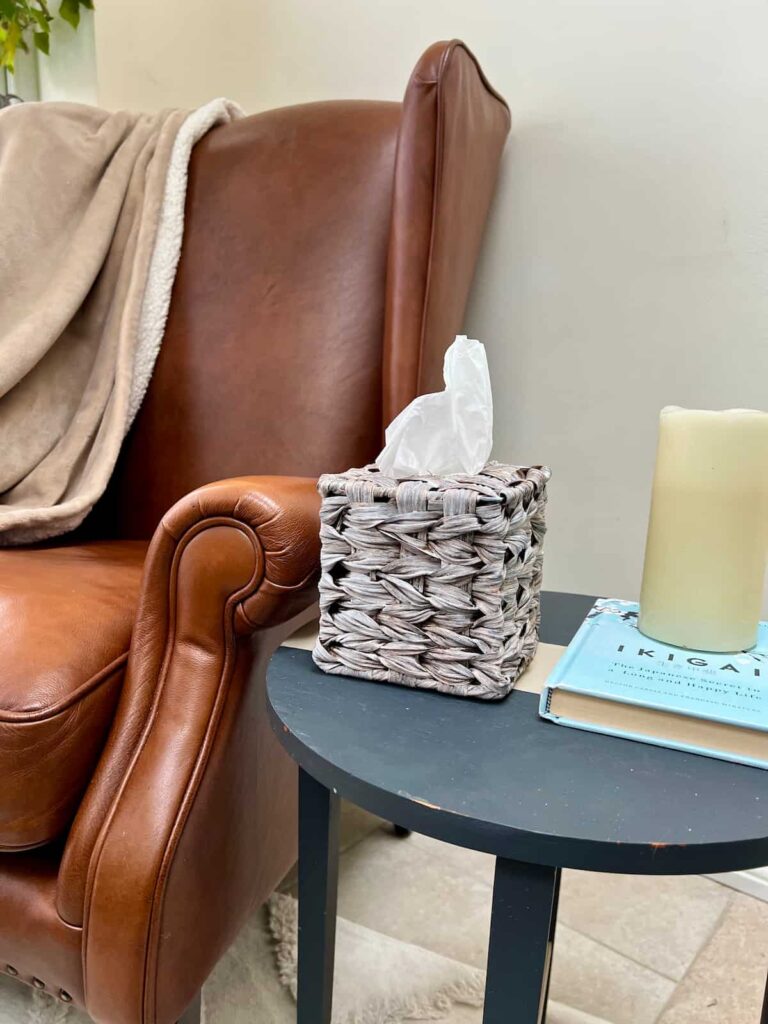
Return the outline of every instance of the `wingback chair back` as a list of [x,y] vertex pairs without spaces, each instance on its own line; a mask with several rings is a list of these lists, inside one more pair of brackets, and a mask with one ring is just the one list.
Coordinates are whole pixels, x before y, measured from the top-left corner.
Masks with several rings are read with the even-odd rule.
[[510,117],[465,46],[455,42],[430,47],[413,72],[403,103],[325,102],[265,113],[214,129],[195,149],[191,165],[184,242],[165,337],[149,392],[126,443],[108,495],[77,536],[29,549],[0,549],[0,726],[0,965],[8,975],[86,1010],[98,1024],[175,1024],[255,904],[267,898],[296,858],[296,770],[270,727],[265,698],[267,664],[276,646],[315,613],[319,552],[317,474],[363,464],[376,455],[387,422],[418,393],[439,387],[443,350],[459,331]]
[[464,311],[509,122],[508,108],[488,84],[470,52],[459,42],[432,46],[414,69],[403,102],[324,102],[266,112],[214,130],[197,145],[191,162],[184,244],[165,337],[151,386],[125,450],[111,492],[111,536],[148,537],[172,503],[201,483],[242,474],[291,474],[313,476],[366,463],[379,451],[384,425],[418,393],[440,388],[443,351],[463,325]]

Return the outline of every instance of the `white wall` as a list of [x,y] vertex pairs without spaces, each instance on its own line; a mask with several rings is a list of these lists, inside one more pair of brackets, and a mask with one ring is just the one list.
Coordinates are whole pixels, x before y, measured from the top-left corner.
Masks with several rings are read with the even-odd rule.
[[329,97],[398,98],[417,55],[431,41],[456,35],[467,40],[513,109],[514,126],[465,330],[488,345],[494,378],[498,458],[547,462],[553,467],[546,577],[548,587],[632,597],[638,593],[658,411],[664,404],[765,407],[768,360],[768,106],[768,6],[761,0],[418,0],[220,0],[213,22],[210,4],[198,0],[100,0],[96,23],[101,101],[108,106],[194,104],[218,94],[230,95],[250,110]]
[[94,31],[94,16],[87,9],[81,9],[81,20],[77,31],[57,17],[52,26],[50,56],[37,55],[38,74],[40,97],[45,100],[63,100],[91,104],[98,104]]
[[51,26],[50,55],[46,57],[31,46],[28,53],[18,52],[16,60],[16,73],[11,82],[12,90],[26,100],[40,100],[50,101],[63,100],[91,104],[99,103],[96,79],[96,62],[93,13],[82,8],[80,25],[77,31],[60,18],[55,18]]

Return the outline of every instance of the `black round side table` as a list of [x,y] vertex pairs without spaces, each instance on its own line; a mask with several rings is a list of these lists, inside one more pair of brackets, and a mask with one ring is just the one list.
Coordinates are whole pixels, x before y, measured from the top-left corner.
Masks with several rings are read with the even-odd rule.
[[[554,725],[538,718],[538,696],[517,690],[500,703],[476,702],[397,686],[321,674],[308,652],[283,648],[275,654],[268,671],[268,701],[275,731],[299,766],[299,945],[298,1024],[330,1024],[338,864],[338,817],[340,796],[403,827],[496,856],[484,1018],[484,1024],[539,1024],[544,1021],[561,867],[641,874],[699,874],[751,868],[768,864],[768,771]],[[544,642],[567,644],[595,599],[587,596],[544,594],[541,637]],[[761,1021],[768,1024],[768,1000]]]

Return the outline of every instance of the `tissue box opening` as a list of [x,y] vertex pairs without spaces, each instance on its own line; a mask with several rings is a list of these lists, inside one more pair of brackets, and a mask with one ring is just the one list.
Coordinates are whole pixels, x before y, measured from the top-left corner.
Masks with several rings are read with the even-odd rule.
[[323,671],[484,699],[504,698],[534,655],[538,642],[546,496],[548,468],[509,466],[491,462],[477,475],[397,480],[382,475],[374,465],[320,478],[322,563],[319,636],[312,656]]

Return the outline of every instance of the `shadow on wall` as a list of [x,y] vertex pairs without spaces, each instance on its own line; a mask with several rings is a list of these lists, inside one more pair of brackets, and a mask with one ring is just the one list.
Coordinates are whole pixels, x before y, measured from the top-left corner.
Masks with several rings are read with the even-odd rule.
[[674,124],[656,118],[619,133],[594,122],[514,122],[467,319],[467,331],[487,343],[494,387],[496,457],[514,462],[545,462],[553,468],[544,582],[549,588],[638,597],[659,411],[667,403],[697,407],[765,406],[760,374],[745,375],[741,368],[754,365],[768,315],[762,258],[744,224],[752,208],[741,200],[738,183],[726,176],[716,141],[694,140],[710,159],[698,159],[690,138],[677,138]]

